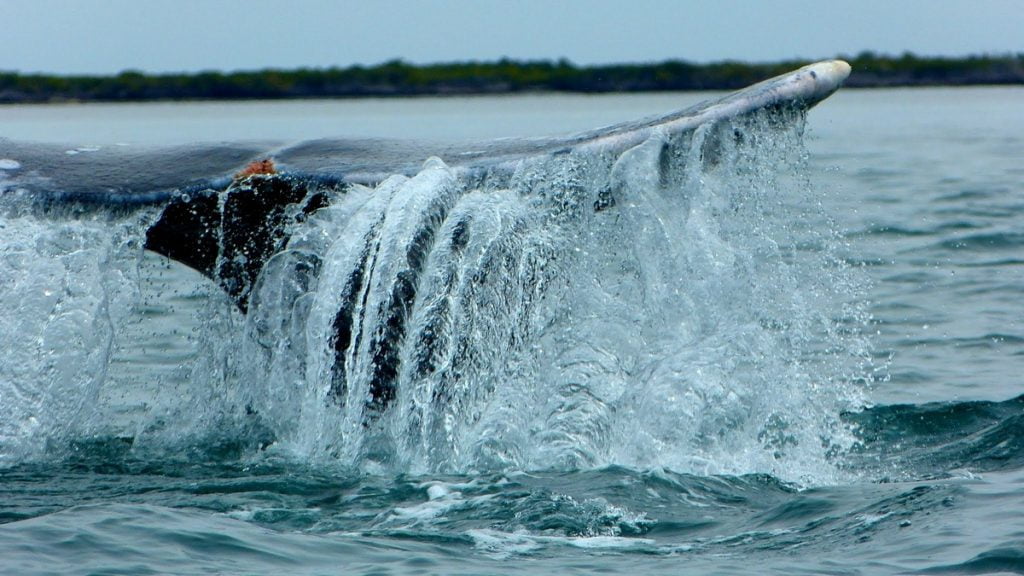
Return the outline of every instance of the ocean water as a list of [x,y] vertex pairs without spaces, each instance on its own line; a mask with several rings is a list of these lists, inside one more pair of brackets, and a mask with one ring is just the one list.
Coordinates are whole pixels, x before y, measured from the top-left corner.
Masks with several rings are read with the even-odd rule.
[[[605,200],[608,166],[600,158],[544,161],[511,179],[466,192],[441,160],[368,193],[350,193],[293,232],[296,241],[254,287],[260,303],[243,316],[215,286],[192,270],[141,250],[145,230],[159,211],[40,213],[7,201],[0,220],[0,509],[0,574],[386,574],[619,573],[973,574],[1024,573],[1024,88],[840,91],[789,127],[755,122],[708,164],[693,163],[694,143],[676,143],[659,176],[643,152],[616,161],[612,181],[625,183],[607,210],[579,210]],[[344,135],[454,140],[540,135],[585,129],[682,107],[708,95],[653,94],[269,103],[0,107],[0,135],[23,141],[66,142],[74,154],[109,146],[265,139],[292,140]],[[401,277],[387,253],[408,243],[418,220],[385,218],[399,206],[427,215],[434,201],[452,203],[421,272],[417,304],[408,317],[402,366],[417,365],[429,349],[432,370],[398,374],[394,404],[378,415],[357,399],[367,394],[370,348],[349,351],[344,389],[332,382],[330,329],[364,238],[377,238],[380,276]],[[364,309],[388,309],[383,290],[366,289]],[[311,254],[322,264],[316,284],[300,273]]]

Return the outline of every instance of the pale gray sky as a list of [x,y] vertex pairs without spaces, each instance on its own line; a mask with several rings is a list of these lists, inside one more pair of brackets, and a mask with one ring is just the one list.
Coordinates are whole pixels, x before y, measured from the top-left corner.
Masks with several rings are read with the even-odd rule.
[[974,53],[1024,53],[1024,3],[1020,0],[708,0],[704,2],[675,0],[125,0],[0,0],[0,71],[112,74],[128,68],[152,72],[373,65],[395,57],[418,63],[470,60],[567,58],[579,64],[659,61],[672,58],[703,62],[731,59],[766,61],[798,57],[816,59],[869,50],[896,55],[907,50],[926,55],[962,55]]

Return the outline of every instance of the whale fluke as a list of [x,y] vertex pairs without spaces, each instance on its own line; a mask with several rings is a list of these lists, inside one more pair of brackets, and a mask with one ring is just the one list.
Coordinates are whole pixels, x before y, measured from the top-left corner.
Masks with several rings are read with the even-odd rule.
[[[241,179],[217,175],[172,188],[139,190],[139,184],[124,183],[114,192],[87,191],[63,192],[66,200],[106,203],[167,203],[162,217],[148,230],[146,248],[194,268],[217,282],[244,312],[248,293],[265,261],[284,244],[288,226],[324,206],[331,194],[343,194],[350,184],[374,184],[395,173],[411,175],[418,171],[427,154],[413,144],[381,141],[312,141],[285,148],[273,154],[282,169],[280,174],[257,174]],[[469,150],[447,149],[438,154],[452,166],[468,172],[511,171],[526,157],[586,150],[620,153],[645,140],[656,130],[674,138],[709,124],[716,124],[761,111],[789,112],[809,109],[835,91],[849,73],[849,65],[839,60],[811,65],[695,107],[658,118],[601,129],[567,138],[532,141],[506,141],[470,146]],[[594,203],[595,211],[607,208],[615,203],[611,196],[602,196]],[[253,150],[242,148],[230,153],[221,150],[221,157],[234,159]],[[211,163],[208,149],[201,152],[210,171],[223,160]]]
[[420,425],[442,435],[444,407],[489,391],[469,388],[466,380],[479,368],[507,360],[477,337],[513,350],[529,348],[528,312],[543,301],[545,285],[572,256],[563,239],[598,234],[587,226],[615,234],[614,225],[635,227],[638,236],[648,226],[630,208],[672,188],[675,200],[685,204],[688,168],[712,169],[752,135],[747,122],[782,130],[839,88],[851,69],[841,60],[813,64],[685,110],[560,138],[504,140],[464,146],[437,146],[378,140],[319,140],[290,145],[271,143],[148,149],[114,147],[85,151],[0,141],[0,194],[18,194],[40,210],[159,210],[145,234],[145,248],[192,267],[214,281],[247,316],[256,341],[272,355],[288,326],[301,324],[315,313],[316,323],[301,328],[303,336],[329,343],[322,375],[326,400],[356,411],[366,426],[399,398],[400,382],[432,382],[416,398],[416,406],[436,405],[439,421]]

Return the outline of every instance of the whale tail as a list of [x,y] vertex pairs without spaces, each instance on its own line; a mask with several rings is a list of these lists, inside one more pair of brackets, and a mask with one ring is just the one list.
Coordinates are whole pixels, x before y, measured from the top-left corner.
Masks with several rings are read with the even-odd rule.
[[[146,248],[189,266],[215,281],[243,312],[247,310],[249,293],[266,261],[286,244],[289,229],[328,203],[331,196],[345,193],[353,184],[375,185],[393,174],[415,175],[426,156],[424,150],[395,142],[314,141],[267,151],[268,145],[203,146],[161,150],[106,149],[82,151],[53,146],[19,145],[0,139],[0,158],[18,158],[17,168],[0,181],[0,192],[11,187],[27,190],[47,205],[75,204],[108,209],[160,205],[165,209],[146,234]],[[706,126],[727,126],[731,121],[757,113],[782,114],[805,111],[836,91],[851,70],[844,61],[816,63],[711,101],[660,117],[605,128],[571,137],[483,144],[472,149],[444,148],[430,152],[445,159],[455,169],[481,178],[514,171],[526,159],[577,152],[619,155],[660,133],[669,138],[685,137]],[[719,135],[705,138],[703,161],[713,164]],[[615,198],[604,195],[594,205],[596,211],[612,206]],[[270,155],[281,164],[280,173],[269,159]]]

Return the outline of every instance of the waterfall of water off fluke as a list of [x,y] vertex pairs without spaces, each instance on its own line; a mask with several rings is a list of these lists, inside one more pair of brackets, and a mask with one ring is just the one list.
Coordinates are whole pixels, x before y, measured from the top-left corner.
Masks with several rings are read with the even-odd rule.
[[0,208],[0,350],[4,351],[0,360],[0,467],[40,456],[46,449],[67,442],[90,427],[90,422],[98,408],[100,392],[107,378],[113,342],[117,331],[132,314],[133,303],[138,300],[136,259],[142,246],[137,233],[150,223],[155,215],[150,211],[119,218],[101,214],[57,214],[41,220],[26,212],[17,198],[9,198]]
[[[566,468],[617,465],[701,473],[767,473],[799,482],[828,482],[838,471],[842,453],[852,440],[838,416],[860,402],[858,383],[867,370],[861,280],[835,256],[836,241],[805,177],[802,118],[776,114],[703,128],[675,138],[658,134],[620,155],[577,151],[524,159],[514,171],[468,172],[431,158],[415,176],[392,176],[373,188],[355,185],[291,228],[285,249],[271,257],[252,288],[247,315],[239,315],[225,299],[211,298],[190,336],[200,342],[186,384],[136,416],[128,431],[139,449],[184,437],[254,439],[251,449],[386,470],[418,472]],[[28,364],[37,385],[74,387],[77,379]],[[95,286],[110,294],[109,272],[124,266],[108,253],[96,260],[105,275]],[[81,313],[108,319],[116,340],[120,319],[94,305]],[[3,391],[25,387],[7,367]],[[81,407],[95,421],[103,405]],[[22,432],[4,429],[5,438]]]

